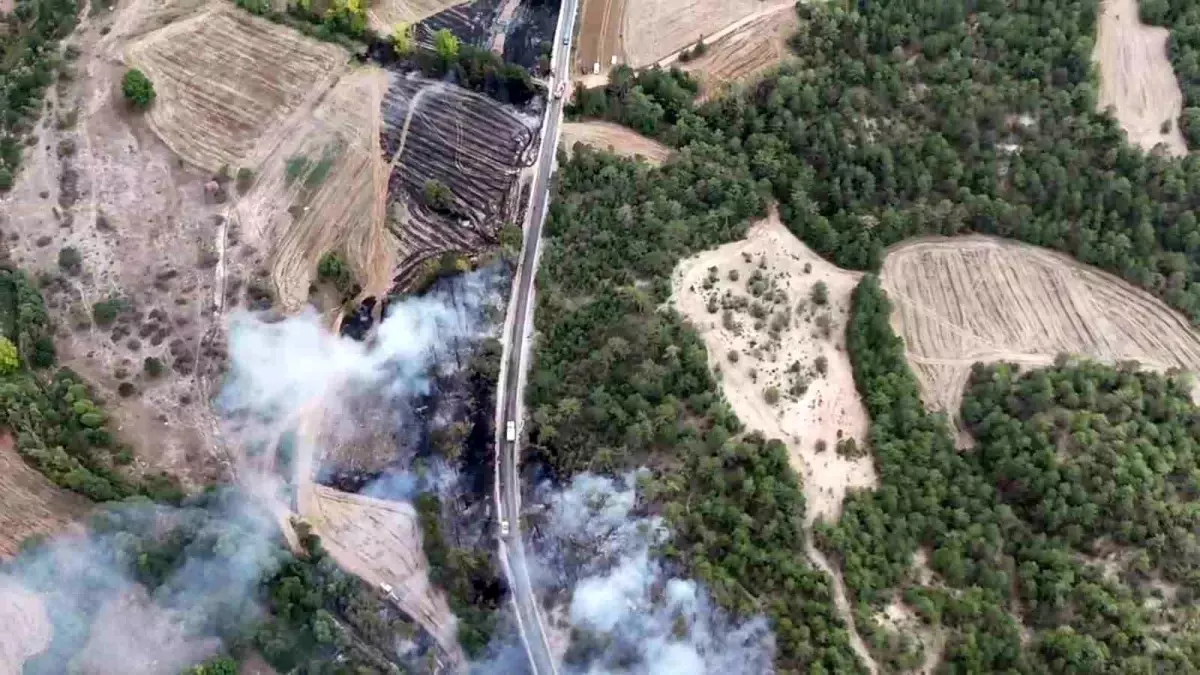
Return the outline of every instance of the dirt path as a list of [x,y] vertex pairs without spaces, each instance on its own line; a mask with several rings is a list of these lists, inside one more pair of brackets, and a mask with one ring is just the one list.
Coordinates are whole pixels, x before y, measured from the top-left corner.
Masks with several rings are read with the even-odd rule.
[[1130,142],[1149,152],[1160,144],[1164,144],[1167,153],[1173,156],[1182,156],[1188,153],[1186,142],[1179,128],[1179,120],[1183,105],[1183,95],[1168,55],[1169,32],[1168,28],[1148,26],[1140,22],[1137,0],[1104,0],[1098,23],[1098,31],[1093,58],[1099,64],[1100,86],[1098,105],[1101,110],[1112,107],[1121,126],[1126,132]]
[[[711,47],[714,43],[759,20],[788,10],[795,11],[796,2],[784,1],[771,4],[730,24],[710,35],[704,35],[704,42]],[[657,65],[666,68],[677,61],[681,52],[693,46],[694,42],[688,44],[657,61]]]
[[861,661],[872,675],[876,675],[880,672],[878,667],[861,637],[857,631],[843,580],[839,572],[832,567],[825,555],[812,544],[811,527],[806,534],[806,551],[810,560],[827,575],[832,579],[832,591],[835,607],[846,625],[850,638],[851,645]]

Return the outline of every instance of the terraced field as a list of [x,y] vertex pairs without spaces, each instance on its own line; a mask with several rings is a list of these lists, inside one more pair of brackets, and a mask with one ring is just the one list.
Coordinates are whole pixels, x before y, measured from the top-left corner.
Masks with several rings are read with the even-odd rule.
[[271,135],[287,128],[286,120],[293,112],[319,97],[349,58],[342,48],[308,38],[292,30],[220,4],[213,9],[155,31],[127,48],[127,60],[145,72],[155,84],[157,99],[148,116],[150,125],[169,147],[191,164],[214,172],[223,166],[235,167],[257,163],[256,146],[268,153]]
[[[520,203],[519,176],[522,169],[531,165],[535,154],[536,122],[486,97],[439,82],[393,75],[383,106],[381,141],[390,169],[388,190],[390,227],[398,242],[399,263],[395,279],[398,287],[404,287],[414,279],[423,261],[446,251],[470,253],[496,241],[497,231],[506,221],[517,219]],[[448,188],[448,205],[435,209],[425,202],[425,189],[431,180]]]
[[1109,362],[1132,360],[1162,371],[1173,367],[1200,373],[1200,338],[1186,319],[1149,294],[1123,281],[1048,250],[985,237],[924,240],[898,246],[887,255],[881,279],[895,306],[892,323],[906,342],[909,361],[921,382],[928,405],[955,414],[972,362],[1010,361],[1032,365],[1048,365],[1058,353],[1083,355]]
[[734,31],[710,42],[705,55],[680,65],[683,70],[692,74],[701,81],[704,98],[710,98],[718,94],[730,84],[750,78],[780,63],[788,53],[787,40],[797,29],[799,18],[793,6],[785,6],[777,11],[760,16]]

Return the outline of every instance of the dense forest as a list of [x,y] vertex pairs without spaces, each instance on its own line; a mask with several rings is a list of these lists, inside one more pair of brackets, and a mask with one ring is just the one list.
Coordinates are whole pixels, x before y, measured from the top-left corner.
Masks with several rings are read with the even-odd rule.
[[[801,32],[789,43],[799,59],[735,95],[695,105],[696,85],[681,71],[616,72],[608,87],[578,92],[570,115],[612,119],[676,147],[673,159],[659,169],[581,149],[561,163],[539,278],[538,345],[529,393],[535,458],[562,478],[583,470],[618,472],[638,464],[652,467],[649,506],[666,514],[676,534],[667,553],[713,588],[718,602],[742,612],[765,611],[775,621],[781,672],[848,671],[854,661],[818,578],[811,577],[797,542],[788,561],[774,558],[786,545],[769,541],[801,506],[778,492],[798,480],[785,465],[737,449],[749,440],[718,394],[701,341],[665,304],[671,269],[684,255],[738,238],[773,199],[788,227],[819,253],[846,267],[877,270],[888,245],[921,234],[988,233],[1058,249],[1123,276],[1200,321],[1200,231],[1194,211],[1200,198],[1200,165],[1194,157],[1173,160],[1130,147],[1110,114],[1095,111],[1097,85],[1091,63],[1098,6],[1096,2],[1015,3],[989,0],[965,4],[897,1],[799,5]],[[1195,584],[1194,464],[1189,450],[1198,435],[1179,383],[1083,364],[1021,380],[977,370],[963,416],[982,439],[977,454],[960,453],[944,418],[928,414],[889,321],[890,304],[873,276],[858,289],[847,334],[857,382],[872,419],[870,445],[883,483],[878,490],[851,495],[842,521],[818,526],[816,540],[843,569],[859,630],[886,671],[916,668],[926,657],[917,641],[885,629],[873,616],[898,599],[947,636],[941,663],[945,672],[1193,672],[1200,660],[1195,637],[1167,632],[1145,603],[1153,578],[1178,587],[1176,600],[1188,601]],[[1196,86],[1195,29],[1173,24],[1172,51],[1187,90]],[[1115,578],[1092,560],[1111,547],[1134,551],[1125,578]],[[921,585],[914,556],[923,550],[939,582]],[[1021,387],[1036,387],[1048,409],[1023,407]],[[1194,10],[1185,2],[1153,15],[1166,24]],[[1073,461],[1053,467],[1046,447],[1067,447]],[[801,607],[771,606],[775,597],[804,596]],[[768,510],[755,498],[765,484],[773,488]]]

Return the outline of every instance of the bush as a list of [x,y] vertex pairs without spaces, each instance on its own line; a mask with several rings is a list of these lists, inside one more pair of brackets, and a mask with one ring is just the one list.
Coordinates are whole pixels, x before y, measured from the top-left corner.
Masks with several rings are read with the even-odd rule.
[[108,326],[116,319],[123,307],[122,301],[118,298],[110,298],[93,304],[93,317],[96,324],[102,326]]
[[817,373],[823,376],[827,373],[828,363],[826,356],[818,356],[814,362],[814,367]]
[[822,306],[828,303],[828,290],[827,286],[824,282],[818,281],[811,289],[810,297],[815,305]]
[[58,266],[67,273],[73,275],[78,275],[82,269],[82,257],[79,251],[73,247],[65,247],[60,250],[58,257]]
[[780,399],[780,393],[777,387],[772,386],[767,388],[764,392],[764,400],[770,405],[777,405]]
[[122,81],[122,90],[125,97],[134,107],[142,110],[146,109],[154,102],[156,95],[153,84],[147,76],[140,69],[133,68],[126,72]]
[[121,397],[128,398],[136,393],[136,388],[132,382],[121,382],[118,386],[118,393]]
[[249,191],[253,184],[255,178],[254,173],[250,168],[243,167],[238,169],[236,177],[236,186],[239,194],[243,194]]
[[446,185],[435,179],[425,181],[423,194],[425,203],[428,207],[436,211],[444,211],[448,209],[452,201],[452,196],[450,190]]
[[0,374],[5,375],[9,375],[19,370],[20,366],[20,361],[16,347],[7,337],[0,337]]
[[143,369],[147,376],[151,378],[159,378],[165,371],[165,367],[162,361],[156,357],[146,357],[143,363]]

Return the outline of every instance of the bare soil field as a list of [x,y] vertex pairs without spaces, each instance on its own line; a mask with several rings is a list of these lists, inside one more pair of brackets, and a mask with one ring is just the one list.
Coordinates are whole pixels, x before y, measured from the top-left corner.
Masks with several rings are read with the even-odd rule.
[[6,433],[0,436],[0,560],[11,558],[18,552],[21,542],[30,536],[55,534],[70,526],[87,513],[91,505],[86,499],[57,487],[40,473],[26,465],[14,448],[11,436]]
[[[537,120],[486,97],[449,84],[393,75],[384,101],[381,141],[388,163],[387,226],[396,239],[398,264],[393,278],[397,287],[405,288],[419,276],[423,262],[448,251],[471,254],[498,241],[498,232],[505,222],[518,222],[522,170],[532,164],[537,148]],[[426,197],[426,187],[433,184],[445,187],[445,204],[431,204]]]
[[909,361],[920,381],[927,406],[956,416],[970,366],[976,362],[1010,361],[1033,366],[1049,365],[1059,353],[1081,355],[1108,362],[1136,360],[1144,366],[1160,370],[1175,368],[1200,373],[1200,338],[1184,318],[1151,295],[1119,279],[1049,250],[981,236],[918,240],[895,247],[886,255],[881,282],[895,305],[892,323],[906,344]]
[[367,295],[381,295],[389,289],[395,262],[395,246],[385,227],[386,170],[379,150],[380,106],[389,79],[383,70],[366,65],[347,71],[306,117],[298,121],[285,138],[260,165],[254,187],[233,206],[233,219],[240,224],[245,246],[270,252],[270,274],[283,310],[297,311],[306,301],[317,263],[328,250],[341,249]]
[[[803,477],[808,526],[818,519],[837,520],[847,491],[873,488],[878,482],[867,446],[868,418],[856,389],[844,341],[850,296],[861,275],[833,266],[806,247],[773,214],[752,227],[746,239],[698,254],[680,263],[673,276],[673,303],[695,326],[705,341],[711,366],[718,374],[727,400],[748,428],[785,441],[794,470]],[[871,672],[878,671],[854,625],[842,579],[811,541],[807,552],[813,563],[833,578],[835,604],[849,627],[854,648]],[[813,288],[824,283],[827,298],[815,302]],[[852,439],[858,451],[838,449]]]
[[50,644],[53,631],[43,599],[6,576],[0,576],[0,623],[4,628],[0,633],[0,675],[21,675],[25,661],[45,650]]
[[564,123],[561,130],[560,146],[566,150],[569,155],[576,143],[582,143],[600,150],[606,150],[625,157],[640,157],[652,165],[659,166],[669,157],[671,149],[659,142],[639,134],[625,126],[606,122],[593,121],[591,122],[572,122]]
[[384,35],[390,35],[395,26],[402,23],[407,24],[415,24],[433,15],[460,4],[465,4],[465,0],[380,0],[372,3],[368,11],[368,19],[372,29]]
[[731,84],[748,80],[778,64],[790,53],[786,42],[796,31],[799,24],[799,18],[793,5],[789,4],[757,17],[730,33],[712,41],[705,40],[708,48],[705,55],[680,65],[683,70],[695,76],[701,83],[704,97],[709,98],[718,95]]
[[1098,105],[1101,110],[1112,107],[1116,117],[1132,143],[1149,152],[1162,143],[1168,155],[1181,156],[1188,154],[1186,143],[1178,124],[1182,109],[1183,96],[1168,54],[1169,29],[1161,27],[1148,26],[1140,22],[1137,0],[1104,0],[1098,23],[1098,32],[1093,58],[1099,63],[1100,87]]
[[635,2],[626,7],[622,24],[622,39],[628,65],[637,68],[646,66],[695,43],[702,37],[713,35],[730,25],[764,8],[763,0],[666,0],[659,2]]
[[584,0],[580,9],[580,26],[576,51],[576,60],[578,72],[592,74],[594,64],[599,64],[600,72],[606,72],[611,67],[613,56],[619,63],[627,61],[623,40],[624,31],[623,27],[627,4],[627,0]]
[[[39,142],[26,152],[26,164],[0,212],[0,223],[12,261],[40,282],[55,326],[60,360],[98,388],[117,421],[116,433],[138,451],[136,469],[168,470],[189,484],[224,476],[225,464],[214,439],[214,422],[207,403],[209,388],[223,368],[224,346],[214,309],[216,252],[225,232],[224,208],[204,188],[213,176],[185,164],[121,100],[119,81],[125,69],[118,26],[135,27],[141,19],[121,24],[123,8],[113,13],[86,14],[70,42],[82,52],[65,78],[47,92],[47,113],[37,128]],[[96,320],[93,306],[111,300],[119,308],[115,320]],[[67,271],[58,264],[62,250],[77,251],[82,264]],[[152,357],[162,366],[162,374],[152,376],[143,365]]]
[[286,118],[322,94],[349,57],[341,48],[305,37],[290,29],[220,4],[212,9],[157,30],[127,48],[128,61],[143,70],[155,84],[157,98],[148,115],[150,125],[179,156],[198,167],[211,172],[227,167],[254,166],[263,158],[255,152],[269,132],[287,130]]

